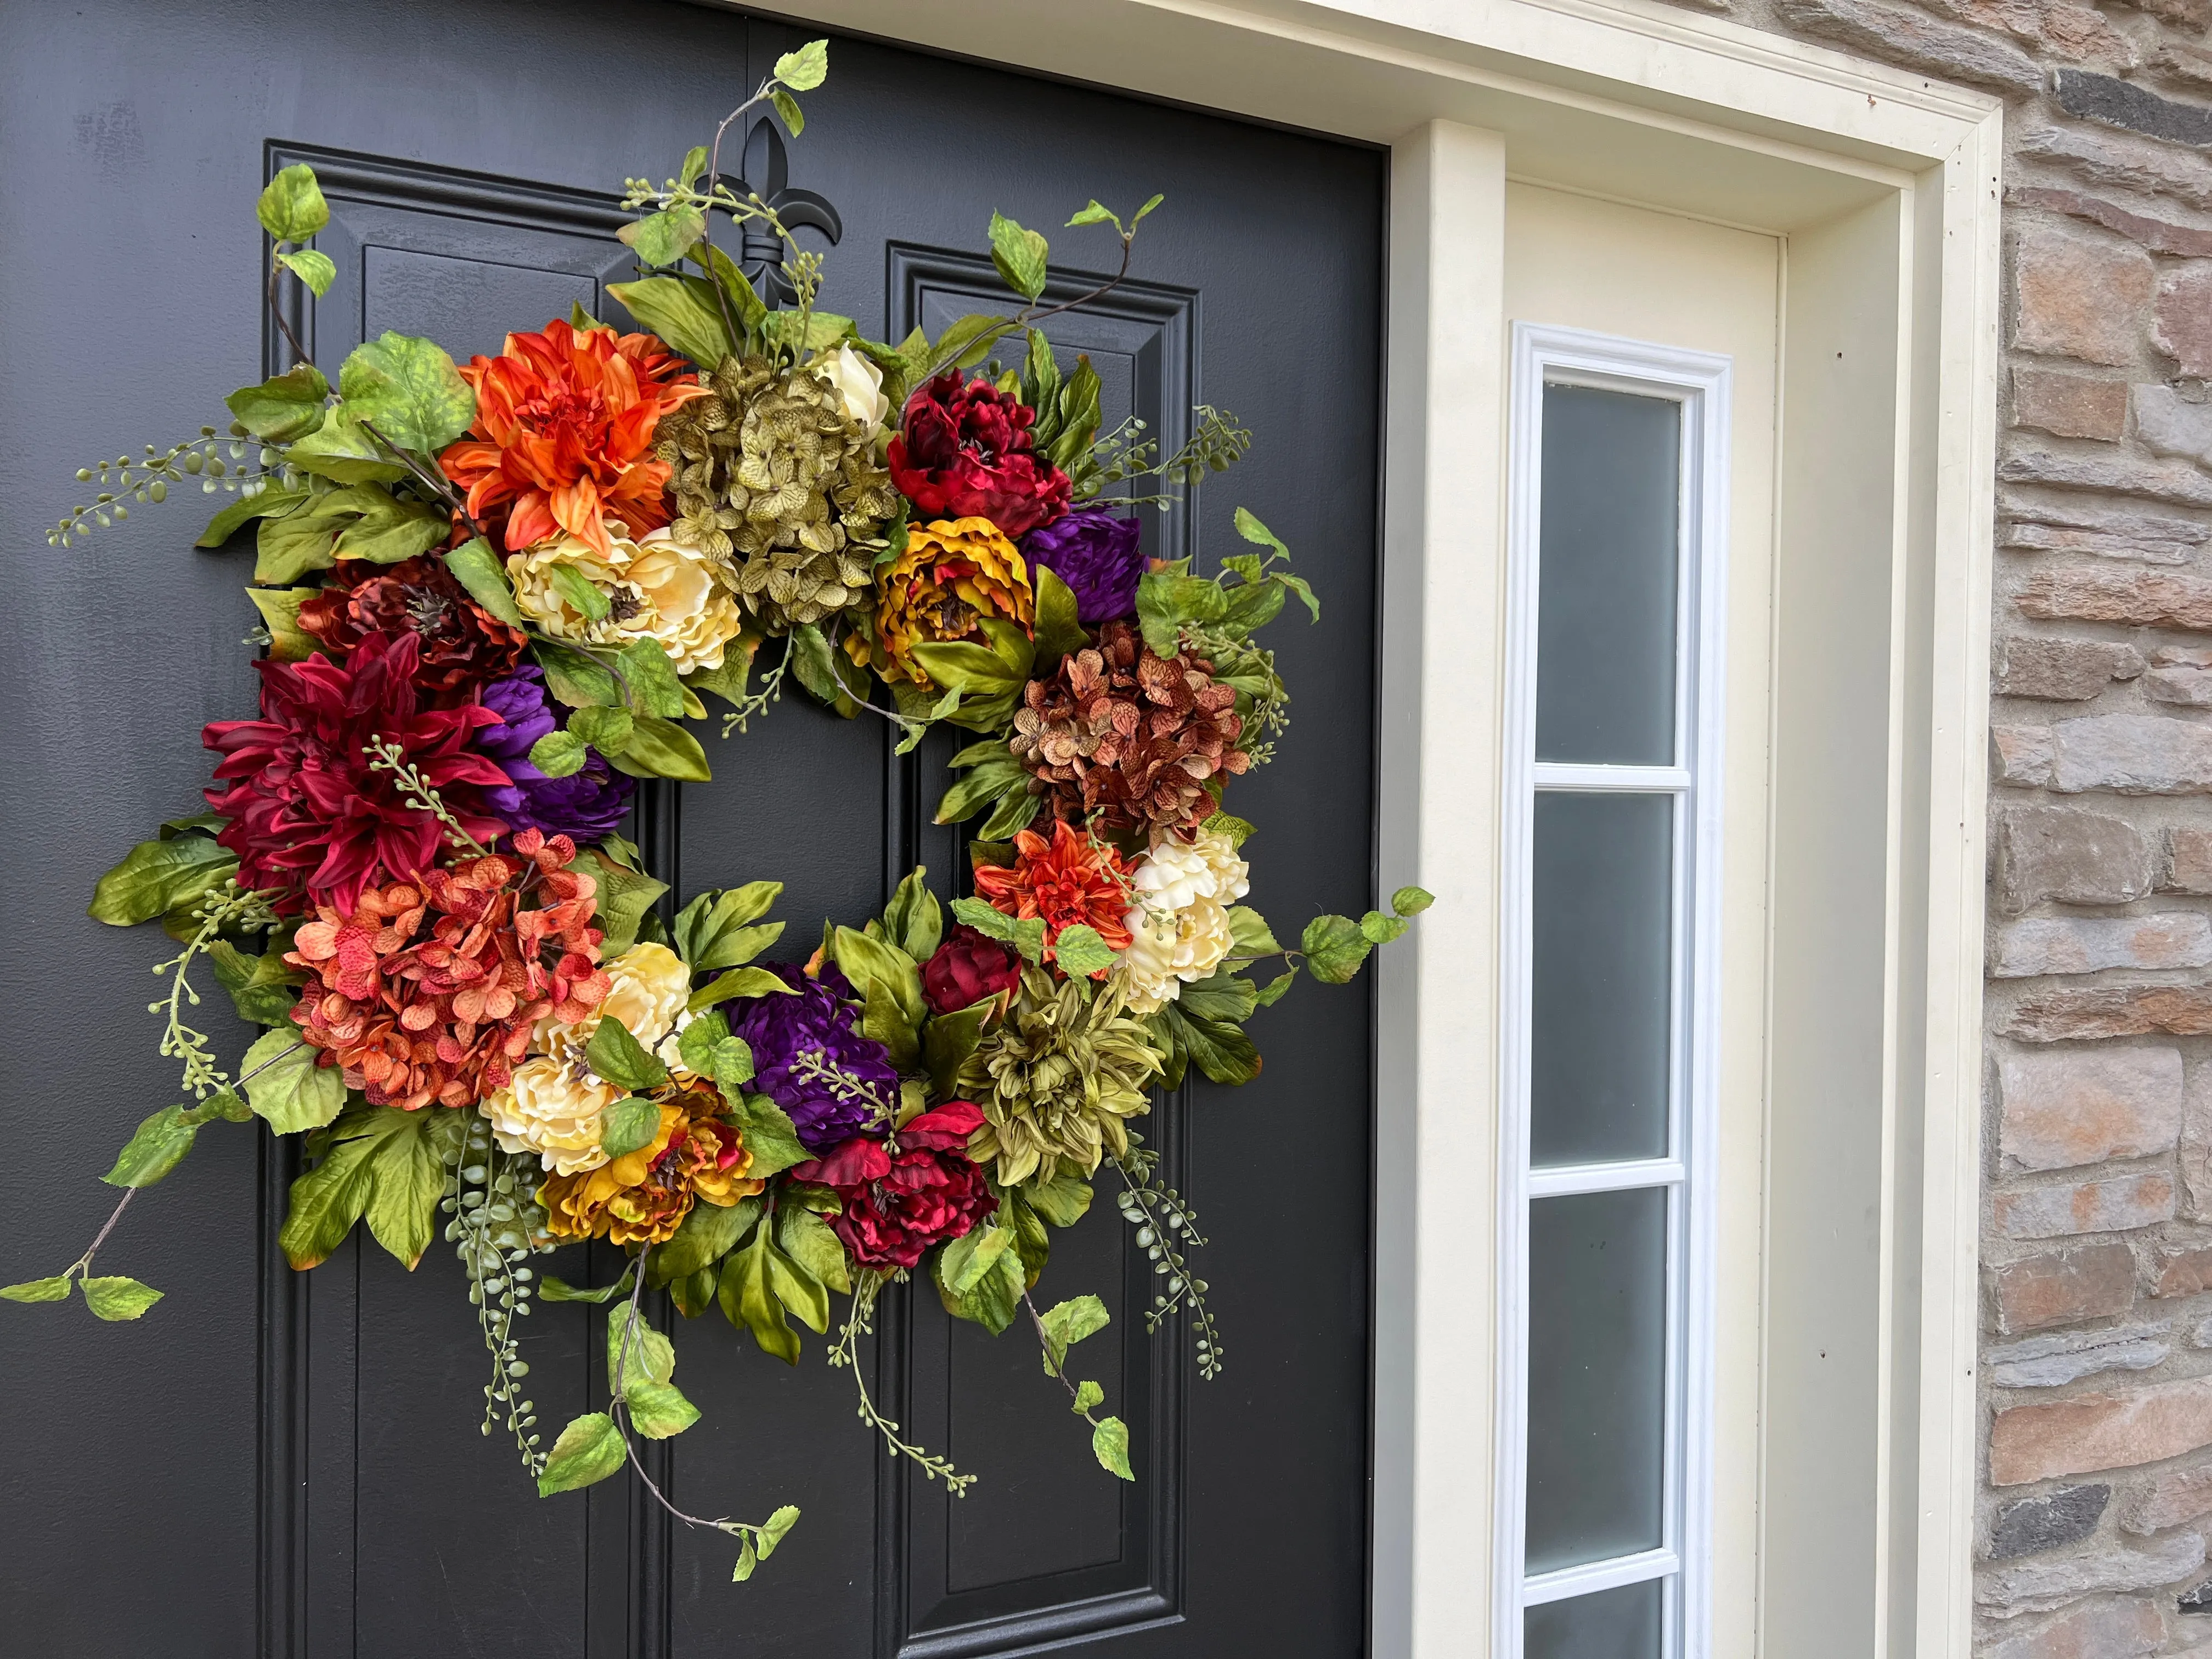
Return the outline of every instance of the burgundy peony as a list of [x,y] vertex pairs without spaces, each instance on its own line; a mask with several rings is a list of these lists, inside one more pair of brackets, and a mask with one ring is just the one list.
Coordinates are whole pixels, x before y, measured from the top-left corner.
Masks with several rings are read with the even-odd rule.
[[481,700],[502,722],[477,732],[474,746],[498,765],[510,781],[507,787],[487,791],[485,803],[516,831],[534,827],[550,836],[565,835],[580,843],[597,842],[615,831],[629,807],[635,781],[616,770],[597,750],[586,749],[583,767],[562,778],[550,778],[528,759],[533,744],[557,728],[558,716],[545,694],[541,671],[532,665],[484,687]]
[[496,621],[471,600],[440,558],[417,557],[388,566],[352,560],[338,560],[320,592],[301,605],[298,622],[301,630],[342,657],[370,635],[415,634],[420,645],[417,684],[439,693],[464,693],[484,681],[507,672],[519,660],[526,641],[523,631]]
[[397,744],[471,836],[488,843],[508,827],[488,811],[482,791],[507,784],[504,772],[468,746],[473,732],[499,718],[472,701],[451,708],[428,707],[416,683],[421,641],[412,632],[364,636],[343,665],[317,656],[298,663],[261,659],[253,665],[262,677],[261,719],[210,723],[204,732],[204,745],[222,756],[205,799],[228,820],[217,839],[240,857],[240,884],[278,891],[277,909],[295,914],[308,901],[350,915],[364,886],[410,878],[440,863],[447,850],[439,821],[406,799],[389,770],[372,769],[367,748],[374,740]]
[[1139,523],[1097,508],[1077,509],[1029,533],[1021,542],[1021,551],[1030,564],[1051,568],[1073,592],[1077,600],[1079,620],[1088,627],[1133,614],[1138,585],[1145,568]]
[[1014,949],[965,924],[959,924],[924,964],[921,970],[924,993],[933,1014],[951,1013],[1018,986],[1022,963]]
[[861,1036],[849,983],[834,964],[823,967],[820,980],[811,979],[796,964],[768,964],[768,970],[793,988],[793,992],[738,999],[727,1005],[731,1030],[750,1045],[757,1070],[752,1087],[773,1099],[791,1117],[800,1141],[817,1152],[823,1152],[860,1133],[879,1133],[899,1107],[900,1081],[884,1044]]
[[827,1157],[794,1166],[792,1177],[832,1186],[842,1201],[843,1212],[830,1221],[857,1267],[868,1269],[914,1268],[931,1246],[961,1237],[997,1208],[981,1170],[963,1154],[970,1136],[985,1121],[981,1109],[965,1101],[952,1101],[914,1118],[887,1144],[861,1138],[846,1140]]
[[1070,483],[1060,470],[1033,453],[1030,428],[1035,412],[981,377],[963,382],[957,370],[938,375],[911,394],[904,410],[902,430],[889,443],[887,464],[896,487],[915,505],[916,520],[924,521],[980,517],[988,520],[1009,539],[1017,539],[1064,514],[1070,495]]

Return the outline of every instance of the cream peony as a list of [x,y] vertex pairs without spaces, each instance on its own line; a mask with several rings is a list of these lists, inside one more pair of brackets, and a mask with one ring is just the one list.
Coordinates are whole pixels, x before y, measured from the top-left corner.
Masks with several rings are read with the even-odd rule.
[[602,1018],[611,1015],[626,1027],[644,1048],[654,1049],[688,1021],[684,1013],[690,994],[690,970],[669,946],[642,941],[602,964],[611,982],[607,994],[591,1018],[574,1024],[562,1024],[549,1018],[540,1022],[533,1033],[533,1046],[578,1071],[585,1067],[584,1053]]
[[[678,540],[665,527],[634,541],[617,520],[607,521],[611,553],[605,558],[587,544],[565,533],[507,556],[507,566],[519,606],[529,620],[552,638],[577,643],[618,647],[639,638],[653,637],[664,647],[679,674],[720,666],[726,647],[744,625],[737,600],[710,554]],[[574,592],[563,590],[570,578],[580,578],[607,601],[606,613],[594,620],[576,606]]]
[[1146,908],[1173,914],[1181,912],[1202,897],[1227,905],[1249,893],[1249,866],[1225,835],[1206,831],[1188,843],[1167,836],[1154,845],[1133,873],[1130,882]]
[[536,1152],[548,1172],[567,1176],[597,1169],[608,1160],[600,1145],[605,1109],[627,1092],[598,1079],[581,1067],[550,1055],[530,1059],[515,1070],[509,1085],[487,1097],[479,1106],[501,1146],[509,1152]]
[[841,396],[847,417],[858,422],[871,433],[880,428],[887,416],[890,406],[888,398],[881,392],[882,370],[848,343],[842,344],[836,353],[821,356],[807,366],[816,374],[830,381]]

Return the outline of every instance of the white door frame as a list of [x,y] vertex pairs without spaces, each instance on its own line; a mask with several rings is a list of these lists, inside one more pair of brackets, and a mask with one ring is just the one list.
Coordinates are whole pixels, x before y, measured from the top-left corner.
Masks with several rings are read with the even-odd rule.
[[1778,234],[1785,239],[1772,753],[1774,905],[1770,926],[1765,1461],[1758,1647],[1774,1655],[1966,1656],[1971,1639],[1987,665],[1996,403],[2000,104],[1994,99],[1771,33],[1638,0],[785,0],[777,9],[843,29],[1392,147],[1378,891],[1418,878],[1439,902],[1380,969],[1372,1651],[1381,1658],[1464,1656],[1491,1624],[1497,1311],[1504,788],[1507,330],[1501,286],[1504,185],[1521,179]]

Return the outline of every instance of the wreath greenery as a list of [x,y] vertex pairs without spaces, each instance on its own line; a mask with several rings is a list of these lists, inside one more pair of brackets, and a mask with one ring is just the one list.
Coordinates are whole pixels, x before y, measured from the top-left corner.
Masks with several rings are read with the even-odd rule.
[[[1108,1320],[1095,1295],[1037,1305],[1052,1232],[1083,1217],[1103,1171],[1158,1279],[1147,1326],[1187,1322],[1202,1377],[1223,1364],[1191,1204],[1165,1185],[1135,1123],[1191,1066],[1218,1084],[1249,1081],[1261,1063],[1242,1024],[1299,975],[1341,983],[1430,900],[1416,887],[1360,918],[1322,915],[1286,949],[1245,897],[1248,824],[1220,810],[1226,781],[1272,757],[1290,699],[1260,632],[1292,598],[1317,619],[1318,602],[1277,537],[1247,510],[1218,574],[1142,559],[1134,510],[1169,510],[1251,441],[1232,416],[1200,407],[1188,442],[1164,458],[1136,420],[1102,431],[1099,380],[1085,358],[1064,372],[1040,324],[1121,282],[1153,197],[1125,222],[1094,200],[1069,220],[1118,238],[1120,270],[1092,295],[1047,308],[1047,238],[994,214],[991,256],[1020,307],[884,344],[814,306],[822,270],[764,201],[724,183],[720,146],[739,118],[766,103],[795,137],[828,59],[818,41],[794,52],[662,185],[629,180],[623,234],[645,275],[611,290],[647,331],[623,334],[580,312],[460,367],[432,341],[386,332],[346,358],[334,393],[275,303],[286,274],[321,296],[336,272],[311,243],[329,210],[307,166],[285,167],[258,204],[271,246],[268,296],[294,366],[229,396],[230,428],[79,472],[106,487],[49,533],[58,547],[191,483],[227,498],[198,544],[214,548],[254,525],[260,717],[210,724],[210,811],[166,823],[100,880],[89,914],[117,927],[157,921],[178,945],[152,1011],[189,1099],[148,1116],[103,1178],[124,1194],[78,1261],[0,1295],[137,1320],[161,1292],[92,1267],[133,1195],[173,1170],[210,1123],[258,1119],[303,1144],[280,1243],[295,1268],[319,1264],[359,1224],[411,1270],[440,1233],[457,1249],[491,1364],[483,1430],[509,1433],[543,1495],[589,1485],[629,1464],[679,1520],[731,1534],[744,1580],[798,1518],[788,1504],[758,1524],[686,1515],[652,1486],[634,1442],[684,1432],[701,1414],[673,1382],[673,1345],[639,1316],[648,1286],[692,1317],[714,1308],[787,1363],[849,1298],[830,1350],[888,1448],[961,1494],[975,1478],[905,1440],[870,1401],[855,1352],[884,1285],[925,1272],[950,1312],[997,1333],[1025,1318],[1107,1471],[1132,1480],[1127,1430],[1068,1354]],[[829,924],[805,962],[769,964],[780,883],[699,893],[674,912],[623,826],[637,778],[708,779],[696,722],[719,700],[726,738],[779,700],[788,679],[842,715],[889,720],[904,753],[939,721],[970,731],[937,821],[975,819],[971,896],[943,906],[916,869],[861,926]],[[534,1301],[608,1303],[609,1409],[541,1431],[516,1322]],[[714,216],[778,236],[792,307],[772,310],[713,238]],[[263,1035],[228,1068],[195,1015],[202,966]],[[624,1247],[628,1270],[597,1290],[540,1273],[539,1255],[591,1238]]]

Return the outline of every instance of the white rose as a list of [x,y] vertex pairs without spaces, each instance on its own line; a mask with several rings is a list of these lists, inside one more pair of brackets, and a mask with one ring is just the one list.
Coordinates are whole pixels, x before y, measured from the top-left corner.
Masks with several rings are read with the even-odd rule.
[[889,401],[881,390],[883,377],[880,368],[846,343],[834,354],[824,354],[808,366],[812,372],[829,380],[841,396],[848,417],[859,422],[872,434],[883,424],[889,412]]

